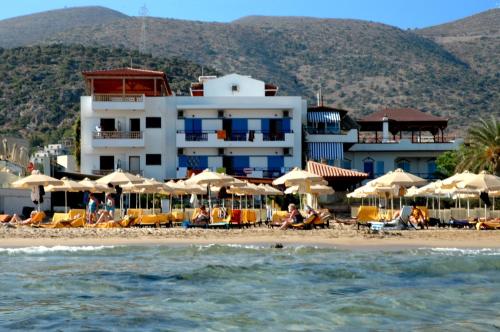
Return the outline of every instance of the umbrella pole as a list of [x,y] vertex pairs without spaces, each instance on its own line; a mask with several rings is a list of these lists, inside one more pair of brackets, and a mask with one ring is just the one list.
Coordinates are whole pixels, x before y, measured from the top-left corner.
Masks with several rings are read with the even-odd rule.
[[68,213],[67,206],[67,191],[65,191],[65,213]]
[[232,195],[232,199],[231,208],[234,209],[234,192]]
[[470,216],[470,209],[469,198],[467,198],[467,218],[471,217]]
[[184,211],[183,200],[183,194],[181,194],[181,210]]

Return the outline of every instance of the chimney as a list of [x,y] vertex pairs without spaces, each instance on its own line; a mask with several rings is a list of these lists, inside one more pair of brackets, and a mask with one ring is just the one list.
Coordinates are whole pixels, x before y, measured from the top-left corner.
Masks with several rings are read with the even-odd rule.
[[322,89],[320,88],[317,94],[317,105],[318,107],[322,107],[324,104],[323,105],[323,100]]
[[388,119],[387,115],[384,115],[383,119],[382,117],[383,125],[383,132],[382,143],[386,143],[389,142],[389,126]]

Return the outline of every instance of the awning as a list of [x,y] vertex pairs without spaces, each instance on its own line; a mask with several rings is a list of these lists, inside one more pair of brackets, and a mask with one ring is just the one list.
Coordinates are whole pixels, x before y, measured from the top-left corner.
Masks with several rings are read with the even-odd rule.
[[317,122],[333,123],[340,122],[340,116],[338,112],[308,112],[307,115],[307,121],[310,122],[314,122],[319,123]]
[[309,159],[315,160],[319,160],[323,159],[328,160],[344,160],[343,151],[343,144],[335,142],[336,143],[324,142],[314,142],[312,143],[308,143],[308,155]]

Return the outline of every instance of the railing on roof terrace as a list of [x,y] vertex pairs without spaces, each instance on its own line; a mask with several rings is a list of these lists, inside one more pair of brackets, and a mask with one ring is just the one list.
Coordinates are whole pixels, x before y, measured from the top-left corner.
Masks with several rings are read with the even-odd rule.
[[[423,136],[420,138],[416,136],[412,137],[405,137],[403,136],[402,140],[410,140],[414,144],[422,144],[445,143],[453,143],[457,137],[449,136],[443,136],[445,137],[438,136],[432,137],[434,136]],[[388,141],[384,142],[382,137],[359,137],[359,143],[364,144],[395,144],[400,143],[401,139],[399,136],[394,137],[390,136]]]
[[120,94],[94,94],[93,97],[93,101],[100,102],[144,102],[144,95],[140,95],[128,94],[124,95]]
[[143,137],[143,132],[141,131],[94,131],[93,134],[93,139],[142,139]]

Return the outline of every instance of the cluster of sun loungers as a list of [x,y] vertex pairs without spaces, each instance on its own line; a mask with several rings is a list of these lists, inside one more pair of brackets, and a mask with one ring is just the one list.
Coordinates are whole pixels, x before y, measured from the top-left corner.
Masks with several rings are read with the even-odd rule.
[[[14,227],[21,226],[28,226],[40,228],[74,228],[81,227],[104,228],[147,227],[166,227],[183,226],[187,228],[193,227],[212,228],[236,228],[266,225],[270,227],[281,226],[284,219],[288,216],[288,212],[284,211],[278,211],[273,214],[271,220],[261,220],[258,216],[258,210],[250,209],[243,209],[225,210],[225,215],[221,213],[221,209],[216,207],[211,210],[209,223],[198,225],[194,221],[200,209],[195,209],[191,215],[183,211],[174,211],[167,213],[163,213],[158,209],[153,210],[141,209],[128,209],[126,214],[123,218],[92,224],[88,223],[87,212],[83,209],[72,209],[67,213],[54,213],[51,219],[47,220],[46,214],[42,211],[36,211],[32,212],[29,218],[23,219],[16,216],[4,215],[0,215],[0,224],[7,225]],[[294,224],[292,228],[297,229],[308,229],[318,227],[328,227],[331,217],[327,210],[322,210],[319,215],[312,218],[306,218],[301,224]]]

